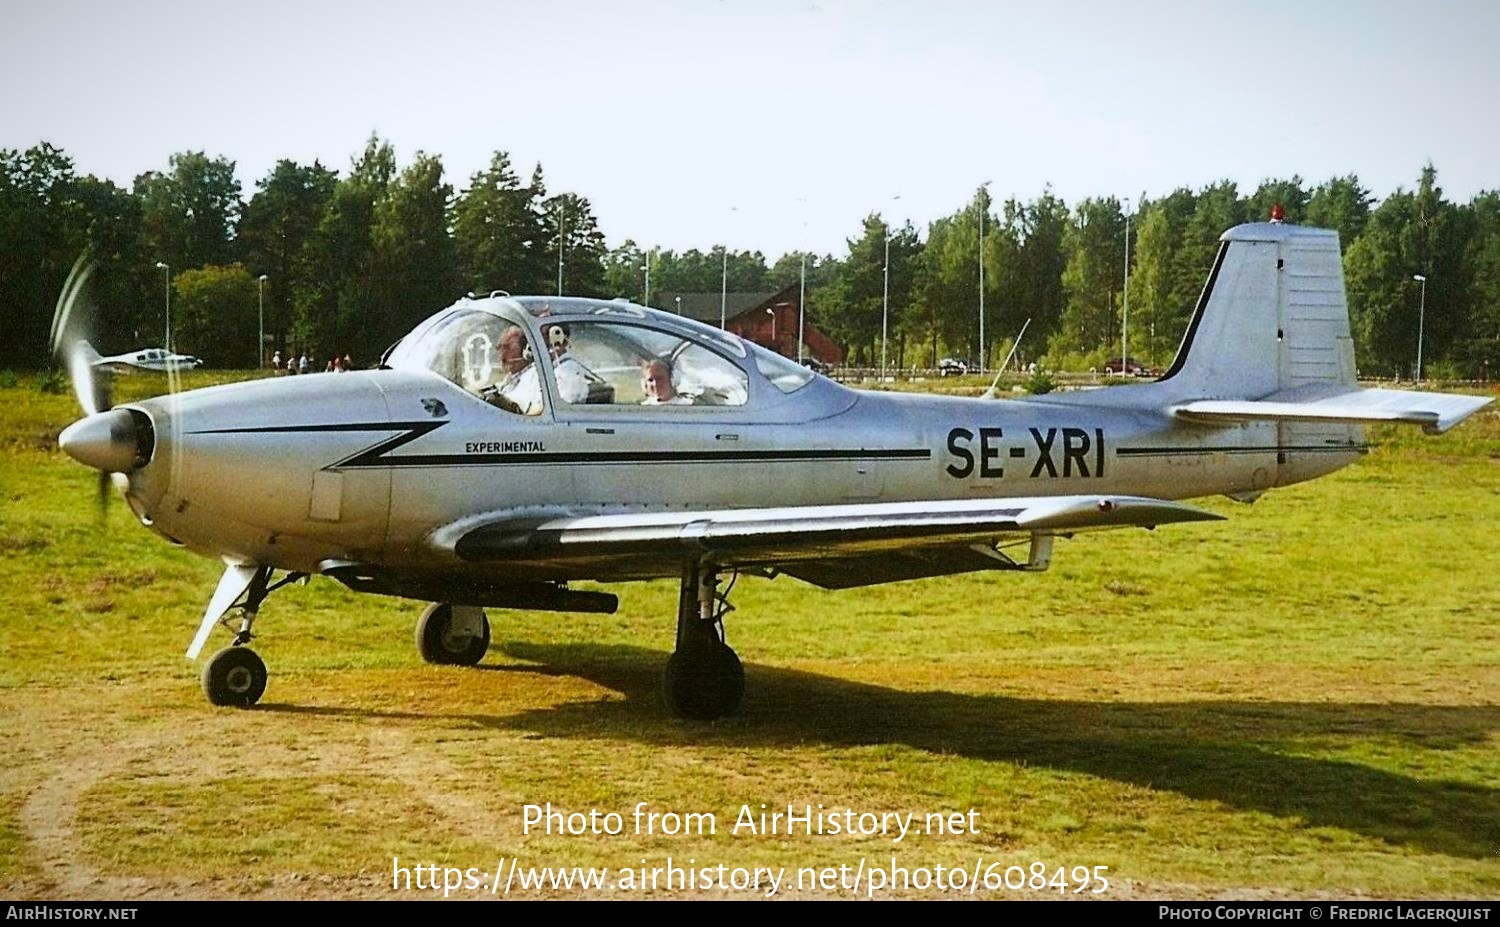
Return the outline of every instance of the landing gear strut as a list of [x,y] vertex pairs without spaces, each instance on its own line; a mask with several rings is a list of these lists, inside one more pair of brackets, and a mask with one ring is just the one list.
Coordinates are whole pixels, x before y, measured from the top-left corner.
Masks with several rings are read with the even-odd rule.
[[212,705],[247,708],[253,706],[264,693],[269,678],[265,662],[247,646],[252,637],[251,628],[260,607],[272,587],[268,587],[272,567],[263,566],[255,568],[245,592],[241,626],[231,645],[214,654],[205,666],[201,676],[201,686]]
[[727,603],[727,590],[722,596],[718,592],[719,575],[713,564],[694,562],[684,567],[679,596],[676,649],[668,661],[664,676],[664,692],[667,704],[674,715],[691,720],[707,721],[730,715],[737,709],[743,696],[745,681],[743,667],[737,655],[724,641],[723,617],[730,609]]

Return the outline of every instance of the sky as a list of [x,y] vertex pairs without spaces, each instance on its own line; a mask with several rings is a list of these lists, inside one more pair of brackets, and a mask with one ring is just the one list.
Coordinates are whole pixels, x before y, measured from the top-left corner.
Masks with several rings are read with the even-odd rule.
[[172,153],[193,150],[233,160],[246,199],[279,159],[345,169],[373,131],[393,145],[402,166],[419,150],[441,155],[449,182],[460,192],[500,149],[525,178],[540,161],[550,194],[570,191],[589,198],[606,240],[675,249],[761,250],[769,260],[798,249],[841,255],[869,212],[919,227],[962,208],[985,181],[996,198],[1032,199],[1048,186],[1070,204],[1090,195],[1138,199],[1230,178],[1248,195],[1264,179],[1299,174],[1309,185],[1353,172],[1378,198],[1414,183],[1430,160],[1448,197],[1461,202],[1500,185],[1500,3],[1449,0],[1285,3],[923,0],[607,0],[367,2],[163,0],[34,3],[0,0],[0,148],[23,149],[47,140],[73,157],[77,170],[128,185],[141,172],[166,169]]

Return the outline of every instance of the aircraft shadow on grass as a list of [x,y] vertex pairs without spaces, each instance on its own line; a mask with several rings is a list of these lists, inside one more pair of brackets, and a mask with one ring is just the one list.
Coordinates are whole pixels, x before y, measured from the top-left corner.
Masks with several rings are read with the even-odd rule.
[[[1500,856],[1500,789],[1398,774],[1354,762],[1289,755],[1275,747],[1309,737],[1394,738],[1423,749],[1442,750],[1482,744],[1500,728],[1500,706],[1220,701],[1144,703],[1035,699],[961,693],[905,691],[792,669],[747,665],[755,693],[736,720],[702,724],[676,720],[663,707],[660,688],[665,652],[627,645],[507,643],[490,648],[525,664],[484,664],[477,671],[579,677],[621,694],[623,699],[579,701],[507,715],[452,715],[482,728],[525,731],[548,737],[615,738],[649,744],[779,748],[819,743],[837,746],[900,744],[937,754],[1071,771],[1249,811],[1305,820],[1311,826],[1340,828],[1390,843],[1461,858],[1484,859]],[[442,712],[373,712],[263,703],[261,710],[314,715],[366,715],[431,720]]]
[[490,666],[493,671],[579,676],[623,695],[624,699],[568,703],[507,716],[470,719],[485,726],[524,730],[552,737],[615,737],[651,744],[681,745],[685,740],[717,745],[761,746],[902,744],[932,753],[1071,771],[1222,804],[1230,808],[1300,818],[1310,825],[1340,828],[1392,843],[1463,858],[1493,858],[1500,854],[1500,789],[1384,771],[1356,762],[1289,755],[1276,747],[1307,737],[1398,738],[1420,749],[1441,750],[1481,744],[1500,728],[1500,707],[1225,701],[1170,703],[1095,702],[900,690],[800,671],[753,665],[746,668],[753,687],[739,720],[701,726],[672,719],[661,706],[660,673],[666,653],[627,645],[547,645],[513,642],[492,649],[534,665]]

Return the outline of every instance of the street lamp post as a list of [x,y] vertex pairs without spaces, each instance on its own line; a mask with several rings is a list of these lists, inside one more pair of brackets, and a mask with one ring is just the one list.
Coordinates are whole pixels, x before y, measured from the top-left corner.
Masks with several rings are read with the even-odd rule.
[[985,220],[987,212],[987,186],[993,182],[988,180],[980,185],[979,203],[980,207],[979,226],[978,268],[979,294],[979,369],[982,374],[986,370],[987,355],[985,336],[985,311],[984,307],[985,287],[984,276],[984,252]]
[[805,338],[805,292],[806,270],[806,253],[804,250],[801,255],[801,262],[799,284],[798,319],[798,334],[797,357],[798,362],[802,363],[804,359],[803,345]]
[[1121,370],[1122,374],[1129,370],[1128,355],[1128,288],[1130,264],[1130,201],[1128,197],[1124,200],[1125,210],[1125,253],[1122,320],[1122,339]]
[[[888,220],[884,220],[884,233],[883,298],[881,352],[881,381],[885,380],[887,373],[887,357],[888,335],[890,248],[890,228]],[[892,196],[892,202],[900,200],[900,194]]]
[[887,344],[889,300],[889,270],[890,232],[888,220],[886,221],[884,232],[883,297],[882,331],[881,350],[881,365],[880,370],[882,383],[885,379],[887,367]]
[[172,349],[171,327],[170,320],[170,267],[166,262],[157,261],[155,267],[165,271],[165,348],[169,353]]
[[259,367],[263,369],[265,364],[264,351],[264,289],[268,277],[265,273],[258,277],[259,289],[259,310],[258,361]]
[[767,308],[766,311],[771,317],[772,327],[772,347],[778,354],[780,353],[777,341],[776,314],[774,308]]
[[674,297],[676,305],[676,314],[680,316],[682,315],[681,305],[682,299],[680,295]]
[[[721,311],[721,331],[727,328],[727,244],[722,247]],[[728,210],[732,213],[737,212],[737,206],[731,206]]]
[[1413,280],[1420,282],[1421,286],[1421,294],[1419,306],[1419,335],[1417,355],[1416,378],[1417,383],[1421,384],[1422,378],[1423,338],[1425,326],[1425,285],[1427,279],[1425,275],[1418,274],[1413,276]]
[[802,227],[802,240],[800,244],[799,296],[798,303],[797,348],[797,360],[800,365],[804,360],[805,321],[806,260],[807,218],[807,201],[805,197],[799,197],[798,201],[801,206],[803,216]]
[[557,285],[557,295],[561,297],[563,290],[564,249],[565,245],[564,229],[565,215],[565,201],[559,200],[558,264]]
[[650,269],[652,252],[648,251],[646,255],[646,263],[641,267],[645,272],[643,304],[649,308],[650,282]]

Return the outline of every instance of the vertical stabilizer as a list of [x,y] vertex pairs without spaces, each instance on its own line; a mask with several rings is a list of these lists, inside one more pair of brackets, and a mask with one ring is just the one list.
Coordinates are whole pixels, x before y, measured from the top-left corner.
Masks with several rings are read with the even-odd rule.
[[1337,232],[1272,222],[1240,225],[1221,236],[1221,248],[1173,366],[1164,379],[1173,384],[1176,396],[1198,399],[1257,399],[1295,387],[1355,385],[1354,359]]

